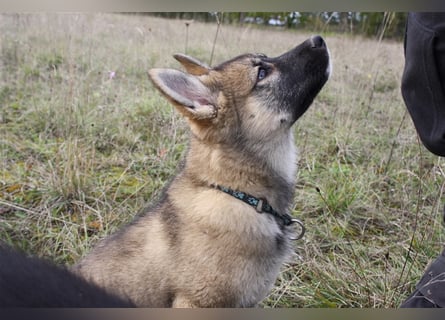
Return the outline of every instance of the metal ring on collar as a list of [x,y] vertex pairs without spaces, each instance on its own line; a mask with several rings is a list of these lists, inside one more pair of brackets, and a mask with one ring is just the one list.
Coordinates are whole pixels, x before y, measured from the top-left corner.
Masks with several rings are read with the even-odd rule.
[[290,237],[290,240],[300,240],[304,235],[306,231],[306,228],[305,228],[303,223],[299,220],[294,218],[292,220],[292,224],[296,223],[297,224],[299,225],[300,229],[301,229],[299,234],[294,237]]

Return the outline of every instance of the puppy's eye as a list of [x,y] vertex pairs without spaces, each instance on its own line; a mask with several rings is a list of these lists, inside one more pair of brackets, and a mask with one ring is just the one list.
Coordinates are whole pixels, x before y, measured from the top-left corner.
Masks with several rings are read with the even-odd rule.
[[263,68],[260,67],[258,71],[258,73],[257,77],[258,81],[260,81],[264,79],[267,75],[267,70]]

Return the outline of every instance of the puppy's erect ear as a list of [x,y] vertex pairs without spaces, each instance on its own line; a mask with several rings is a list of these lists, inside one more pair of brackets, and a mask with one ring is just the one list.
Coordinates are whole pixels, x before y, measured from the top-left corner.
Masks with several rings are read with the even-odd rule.
[[217,115],[216,100],[212,91],[199,80],[196,76],[172,69],[151,69],[149,72],[149,76],[155,85],[177,108],[181,113],[190,118],[196,120],[205,120],[215,118]]
[[180,62],[182,66],[186,69],[187,72],[193,75],[198,76],[208,74],[210,70],[210,67],[194,58],[183,54],[173,54],[174,58]]

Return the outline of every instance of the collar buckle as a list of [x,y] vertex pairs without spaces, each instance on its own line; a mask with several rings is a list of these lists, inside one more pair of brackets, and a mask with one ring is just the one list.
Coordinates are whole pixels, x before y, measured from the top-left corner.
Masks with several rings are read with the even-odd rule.
[[258,199],[258,203],[256,207],[256,211],[259,213],[263,213],[263,199]]

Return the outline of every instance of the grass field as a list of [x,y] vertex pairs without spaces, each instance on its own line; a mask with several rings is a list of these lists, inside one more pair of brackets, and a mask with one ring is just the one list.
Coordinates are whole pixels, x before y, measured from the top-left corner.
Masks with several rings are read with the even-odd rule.
[[[217,25],[194,22],[189,27],[182,21],[166,20],[145,16],[109,14],[47,14],[25,15],[1,14],[0,22],[0,239],[31,253],[65,264],[73,264],[101,239],[129,221],[157,195],[166,181],[176,172],[177,165],[187,148],[188,132],[184,121],[154,90],[147,77],[147,70],[152,67],[180,67],[171,54],[183,51],[210,64],[214,44],[213,65],[244,52],[261,52],[273,57],[287,50],[312,35],[298,31],[222,25],[215,42]],[[443,160],[430,154],[421,146],[400,95],[400,78],[404,62],[402,43],[322,33],[330,48],[334,66],[332,77],[312,106],[295,126],[296,142],[300,150],[298,181],[293,214],[305,223],[308,231],[302,240],[295,242],[296,260],[284,268],[263,307],[397,307],[414,286],[428,263],[440,252],[444,235],[441,219],[445,167]]]

